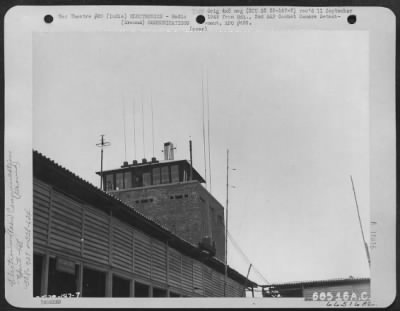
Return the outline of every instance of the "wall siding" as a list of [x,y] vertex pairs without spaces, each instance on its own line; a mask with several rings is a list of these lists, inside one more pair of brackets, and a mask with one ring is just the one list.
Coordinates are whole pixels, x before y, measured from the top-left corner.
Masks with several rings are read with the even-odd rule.
[[[35,179],[33,196],[34,210],[34,224],[33,228],[34,240],[34,246],[43,249],[48,248],[51,252],[61,256],[71,256],[99,266],[103,266],[105,271],[109,269],[117,269],[120,275],[124,270],[128,278],[134,279],[138,278],[150,284],[154,281],[157,286],[163,284],[179,290],[186,295],[215,297],[224,295],[224,276],[200,262],[184,255],[159,240],[152,238],[131,226],[105,213],[68,196]],[[242,295],[238,289],[240,285],[229,278],[228,295],[233,297]]]

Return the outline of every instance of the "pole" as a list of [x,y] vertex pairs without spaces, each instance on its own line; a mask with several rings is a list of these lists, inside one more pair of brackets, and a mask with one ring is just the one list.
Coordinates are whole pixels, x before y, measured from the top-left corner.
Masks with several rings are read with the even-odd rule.
[[100,143],[99,143],[95,145],[101,148],[101,166],[100,183],[100,189],[104,188],[103,187],[103,148],[111,145],[111,143],[109,142],[104,141],[104,134],[103,134],[99,136],[101,136]]
[[244,286],[244,297],[245,295],[246,289],[248,281],[249,274],[252,266],[252,264],[250,264],[247,274],[246,279]]
[[364,245],[369,266],[371,265],[370,258],[370,256],[367,243],[366,243],[364,234],[362,226],[361,218],[360,216],[358,204],[356,194],[353,180],[351,174],[350,176],[351,182],[356,205],[357,212],[360,228]]
[[190,138],[189,142],[190,156],[190,179],[188,180],[192,180],[193,170],[192,155],[192,142]]
[[228,230],[228,212],[229,192],[229,149],[227,149],[227,165],[226,194],[226,209],[225,238],[225,266],[224,285],[224,295],[226,298],[227,277],[228,267],[227,258],[228,244],[227,246]]

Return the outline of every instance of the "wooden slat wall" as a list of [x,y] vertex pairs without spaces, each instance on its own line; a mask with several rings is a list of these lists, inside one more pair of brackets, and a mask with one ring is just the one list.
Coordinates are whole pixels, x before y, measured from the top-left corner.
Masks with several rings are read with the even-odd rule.
[[205,296],[210,297],[216,296],[215,295],[215,293],[213,289],[212,278],[212,271],[208,266],[202,265],[203,280],[204,292]]
[[82,207],[75,201],[63,195],[57,195],[53,194],[52,198],[51,213],[52,219],[51,217],[50,231],[51,229],[50,245],[56,248],[67,250],[74,253],[79,254],[81,250],[81,238],[82,216]]
[[34,245],[46,245],[48,237],[49,212],[50,200],[50,188],[47,184],[43,183],[36,179],[34,179],[33,196],[33,203],[34,207],[33,212],[33,224],[34,222],[33,231],[33,239]]
[[135,273],[136,273],[142,277],[150,279],[151,257],[150,259],[151,249],[151,239],[147,236],[135,230],[134,237],[134,244],[135,252],[134,250],[135,260],[134,258],[135,265],[134,269]]
[[152,239],[152,251],[151,255],[152,261],[151,278],[154,280],[165,283],[167,280],[167,267],[166,262],[167,264],[167,258],[166,245],[154,239]]
[[113,231],[112,238],[112,264],[117,267],[128,271],[133,272],[133,245],[134,243],[133,238],[132,229],[121,222],[114,220],[112,227]]
[[193,281],[195,292],[201,295],[204,295],[203,279],[202,270],[202,264],[196,261],[194,261],[193,264]]
[[186,256],[182,255],[182,288],[187,291],[191,292],[193,288],[193,260],[190,258]]
[[[175,288],[181,289],[187,293],[211,297],[224,295],[224,275],[214,270],[200,262],[184,255],[160,241],[152,238],[145,234],[99,210],[83,204],[58,191],[53,189],[49,185],[34,179],[34,245],[45,247],[49,238],[49,247],[64,253],[72,254],[98,264],[104,264],[107,270],[109,265],[130,273],[134,273],[141,278],[155,281],[161,284],[168,284]],[[231,297],[242,296],[243,286],[228,278],[227,295]]]
[[101,211],[95,211],[91,209],[87,208],[85,212],[84,237],[84,244],[83,253],[84,257],[95,261],[100,263],[109,264],[109,253],[110,249],[109,232],[109,216]]
[[168,260],[169,268],[169,280],[170,284],[176,287],[180,288],[181,286],[181,274],[182,276],[181,269],[181,254],[175,250],[171,248],[169,250],[169,256]]

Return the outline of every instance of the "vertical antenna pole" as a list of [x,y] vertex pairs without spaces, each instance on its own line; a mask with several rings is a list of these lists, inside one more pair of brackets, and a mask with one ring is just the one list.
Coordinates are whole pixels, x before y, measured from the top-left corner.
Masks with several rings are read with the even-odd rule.
[[135,116],[135,100],[133,100],[133,126],[134,132],[133,130],[134,139],[133,137],[134,151],[134,157],[135,161],[137,159],[136,148],[136,133]]
[[125,102],[123,105],[123,119],[124,135],[124,146],[125,162],[127,159],[127,150],[126,146],[127,148],[126,141],[126,128],[125,111]]
[[189,142],[190,158],[190,179],[188,180],[192,180],[193,170],[192,154],[192,141],[190,138]]
[[369,252],[368,245],[366,242],[362,226],[361,218],[360,216],[358,204],[356,194],[353,180],[351,174],[350,176],[351,182],[356,205],[357,212],[360,228],[364,245],[369,266],[371,265]]
[[203,138],[203,144],[204,162],[205,176],[206,186],[207,188],[207,167],[206,152],[205,133],[205,114],[204,95],[204,82],[203,71],[202,74],[202,120]]
[[225,278],[224,287],[224,295],[226,298],[227,292],[227,287],[228,257],[228,230],[228,213],[229,193],[229,149],[227,149],[227,166],[226,187],[226,210],[225,231],[225,271],[224,280]]
[[100,189],[104,188],[103,187],[103,148],[111,145],[111,143],[109,142],[105,142],[104,139],[104,134],[99,135],[101,136],[100,143],[98,143],[95,145],[101,148],[101,165],[100,182]]
[[145,153],[145,137],[144,128],[145,130],[144,121],[144,110],[143,99],[141,104],[142,106],[142,130],[143,146],[143,157],[146,158]]
[[252,265],[251,263],[250,265],[247,273],[246,280],[244,286],[243,295],[245,298],[246,289],[248,281],[249,275]]
[[152,117],[152,155],[154,158],[154,119],[153,108],[152,95],[150,94],[151,111]]
[[208,124],[207,126],[208,132],[208,154],[209,172],[209,181],[210,181],[209,185],[210,193],[212,189],[211,170],[211,165],[210,146],[210,109],[209,100],[208,81],[208,70],[206,73],[206,87],[207,105]]

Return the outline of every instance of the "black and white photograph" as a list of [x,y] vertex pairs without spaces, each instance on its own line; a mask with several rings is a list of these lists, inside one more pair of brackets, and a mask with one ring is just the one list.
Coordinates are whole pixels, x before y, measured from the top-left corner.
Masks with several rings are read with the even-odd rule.
[[[5,149],[5,172],[10,191],[10,208],[6,209],[6,255],[11,260],[5,286],[23,286],[41,306],[61,307],[91,298],[111,298],[133,307],[167,298],[193,308],[190,298],[243,298],[236,301],[256,301],[258,306],[293,301],[317,303],[321,306],[374,306],[372,284],[378,262],[377,228],[382,226],[381,218],[395,211],[394,175],[382,177],[374,166],[383,153],[389,171],[394,168],[394,123],[389,112],[394,106],[391,90],[387,88],[386,107],[378,121],[374,120],[377,88],[373,82],[380,76],[388,77],[377,59],[371,44],[379,32],[370,32],[363,22],[363,11],[348,9],[265,7],[164,8],[160,7],[83,8],[73,7],[48,14],[42,9],[36,13],[41,25],[31,33],[29,67],[29,89],[27,111],[18,111],[31,120],[25,132],[9,126],[9,141],[26,142],[25,147],[17,146],[31,161],[30,172],[16,157],[18,153]],[[22,218],[23,225],[11,226],[9,220],[22,197],[32,206]],[[374,194],[376,181],[389,186],[388,195],[381,194],[389,212],[381,217]],[[23,187],[31,187],[29,199],[22,195]],[[390,233],[394,226],[389,218],[386,228]],[[10,98],[18,93],[18,88],[10,88]],[[380,130],[386,133],[383,139],[374,134]],[[12,232],[21,228],[19,237]],[[10,75],[11,85],[17,75]]]

